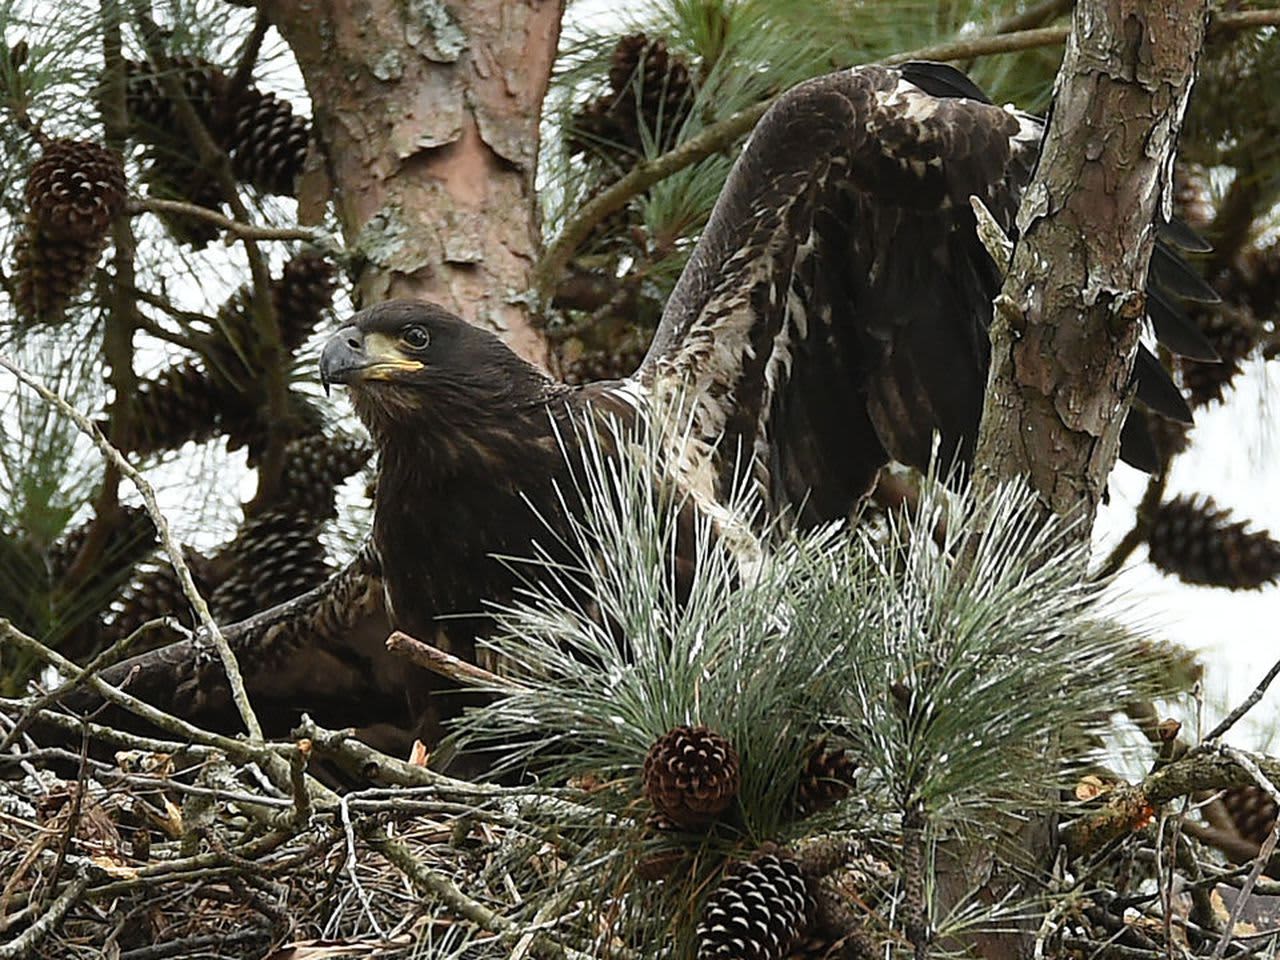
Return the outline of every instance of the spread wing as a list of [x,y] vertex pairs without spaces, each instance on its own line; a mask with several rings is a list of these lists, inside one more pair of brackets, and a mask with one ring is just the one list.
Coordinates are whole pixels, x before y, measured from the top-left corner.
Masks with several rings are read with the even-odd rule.
[[[978,197],[1010,235],[1018,204],[1037,158],[1044,124],[1036,117],[989,103],[963,73],[938,64],[909,64],[902,67],[861,67],[809,81],[789,92],[761,120],[732,171],[701,239],[669,301],[653,343],[636,377],[656,392],[680,384],[693,407],[692,470],[723,490],[737,465],[748,460],[774,508],[802,506],[805,521],[841,517],[870,487],[889,458],[921,468],[928,464],[936,430],[944,460],[969,461],[976,441],[989,361],[988,323],[1002,277],[978,237],[969,197]],[[1183,352],[1208,346],[1175,304],[1189,292],[1186,265],[1171,255],[1153,260],[1153,275],[1168,278],[1156,332]],[[1186,403],[1149,353],[1138,362],[1139,397],[1166,415],[1189,419]],[[1127,427],[1123,453],[1145,465],[1141,438]]]

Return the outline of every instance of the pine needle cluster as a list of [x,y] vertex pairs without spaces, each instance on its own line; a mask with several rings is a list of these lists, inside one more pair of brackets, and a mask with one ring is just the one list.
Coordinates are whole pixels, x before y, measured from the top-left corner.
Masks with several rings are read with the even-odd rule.
[[[766,843],[789,845],[832,833],[892,843],[912,810],[923,815],[928,839],[979,828],[999,811],[1025,813],[1053,808],[1075,765],[1087,759],[1087,742],[1125,702],[1157,692],[1161,681],[1134,635],[1115,624],[1105,587],[1085,576],[1086,549],[1062,522],[1042,520],[1028,491],[1010,486],[987,504],[932,479],[917,516],[892,516],[882,527],[838,524],[804,532],[765,522],[757,496],[744,486],[720,515],[697,511],[689,497],[653,483],[653,468],[680,440],[653,420],[635,436],[617,427],[602,443],[586,437],[573,498],[586,506],[568,544],[575,564],[511,560],[528,577],[519,601],[497,611],[499,630],[491,644],[508,680],[491,689],[495,701],[463,719],[463,747],[495,750],[500,771],[537,776],[542,784],[584,783],[607,825],[587,841],[584,855],[609,865],[621,890],[652,870],[656,850],[670,870],[657,893],[634,889],[632,921],[649,916],[648,937],[686,936],[699,904],[727,863],[748,859]],[[674,727],[702,726],[726,738],[736,752],[741,786],[732,805],[711,826],[664,832],[645,794],[643,767],[652,745]],[[856,786],[830,809],[812,817],[794,800],[808,761],[819,742],[842,745],[858,770]],[[668,912],[653,907],[649,895],[662,897]]]

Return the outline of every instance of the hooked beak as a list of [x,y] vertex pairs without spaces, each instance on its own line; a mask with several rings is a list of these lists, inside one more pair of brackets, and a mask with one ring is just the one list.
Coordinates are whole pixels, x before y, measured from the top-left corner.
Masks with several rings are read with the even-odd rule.
[[380,333],[365,334],[356,325],[347,325],[338,330],[325,345],[320,358],[320,376],[327,395],[331,384],[350,384],[370,380],[388,380],[398,373],[409,373],[422,369],[422,362],[404,357],[397,348],[393,337]]

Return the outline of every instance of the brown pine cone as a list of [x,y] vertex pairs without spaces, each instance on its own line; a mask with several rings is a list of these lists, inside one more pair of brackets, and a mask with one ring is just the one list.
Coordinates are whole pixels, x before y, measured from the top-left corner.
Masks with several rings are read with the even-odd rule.
[[100,240],[87,241],[72,237],[55,237],[41,232],[33,214],[29,212],[14,245],[13,273],[15,284],[15,307],[18,315],[28,321],[58,322],[64,318],[67,307],[92,274],[103,246]]
[[1251,312],[1245,308],[1224,304],[1200,316],[1200,326],[1220,358],[1218,363],[1180,359],[1183,385],[1187,388],[1189,405],[1197,407],[1222,400],[1226,389],[1243,370],[1243,362],[1253,350],[1258,340],[1259,327]]
[[1254,589],[1280,579],[1280,542],[1274,541],[1266,531],[1247,532],[1248,523],[1243,521],[1232,522],[1230,510],[1217,508],[1211,498],[1195,499],[1179,497],[1160,506],[1151,520],[1147,536],[1150,562],[1163,571],[1177,576],[1185,582],[1236,589]]
[[739,758],[731,743],[724,737],[704,726],[679,726],[669,731],[653,743],[645,759],[643,770],[643,784],[645,795],[659,812],[678,825],[687,828],[695,828],[710,823],[731,804],[740,787]]
[[307,119],[294,115],[291,104],[272,93],[264,93],[248,86],[237,104],[234,129],[227,144],[231,157],[233,171],[238,179],[268,193],[285,196],[294,196],[296,179],[301,172],[306,159],[310,137],[310,127]]
[[337,269],[334,263],[318,252],[305,251],[296,255],[284,265],[280,277],[273,280],[271,286],[272,299],[284,347],[291,353],[297,350],[323,321],[332,304],[337,277]]
[[45,144],[42,155],[32,167],[26,185],[25,198],[39,231],[46,236],[75,239],[89,243],[103,243],[112,220],[123,210],[126,197],[126,185],[122,158],[115,151],[93,141],[55,139]]
[[1277,817],[1277,804],[1261,787],[1256,785],[1228,788],[1222,793],[1221,800],[1237,832],[1246,840],[1259,846],[1266,841],[1274,829]]
[[807,816],[831,808],[848,796],[855,779],[856,766],[847,750],[829,749],[825,742],[819,742],[811,751],[800,779],[797,784],[795,804],[800,816]]

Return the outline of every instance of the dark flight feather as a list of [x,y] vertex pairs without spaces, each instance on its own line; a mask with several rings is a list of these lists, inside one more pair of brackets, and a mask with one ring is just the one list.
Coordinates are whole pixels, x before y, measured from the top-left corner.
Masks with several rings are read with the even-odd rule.
[[1156,285],[1152,284],[1147,289],[1147,310],[1158,339],[1177,355],[1206,362],[1218,362],[1220,358],[1216,350],[1200,328],[1177,302]]

